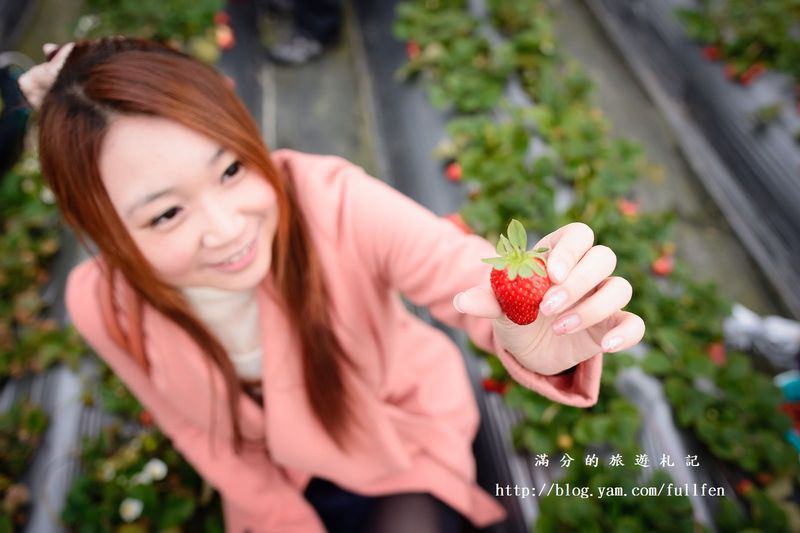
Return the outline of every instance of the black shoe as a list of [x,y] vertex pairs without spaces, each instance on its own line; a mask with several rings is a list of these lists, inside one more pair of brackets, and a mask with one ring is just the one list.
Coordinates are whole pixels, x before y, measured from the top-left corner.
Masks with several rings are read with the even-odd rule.
[[267,52],[271,59],[279,63],[293,65],[298,65],[306,63],[322,54],[326,47],[319,41],[296,32],[286,40],[278,43],[268,49]]

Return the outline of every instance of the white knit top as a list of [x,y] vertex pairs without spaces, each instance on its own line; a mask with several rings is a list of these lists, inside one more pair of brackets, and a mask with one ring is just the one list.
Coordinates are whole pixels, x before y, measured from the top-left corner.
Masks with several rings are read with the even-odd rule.
[[240,378],[248,381],[261,380],[261,359],[262,355],[259,330],[259,309],[255,289],[243,291],[233,291],[209,287],[190,287],[182,289],[193,309],[226,348]]

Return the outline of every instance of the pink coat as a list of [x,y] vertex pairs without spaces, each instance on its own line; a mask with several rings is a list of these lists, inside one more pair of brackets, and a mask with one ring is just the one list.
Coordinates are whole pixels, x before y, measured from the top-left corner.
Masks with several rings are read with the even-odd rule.
[[[494,338],[491,320],[460,315],[451,304],[455,294],[486,281],[492,267],[479,259],[496,255],[493,245],[481,237],[462,233],[457,227],[341,157],[316,155],[281,148],[272,153],[274,164],[292,169],[299,199],[324,264],[332,301],[334,327],[344,347],[364,368],[363,374],[347,373],[348,385],[355,395],[366,428],[351,456],[341,452],[317,423],[304,394],[298,345],[288,334],[291,328],[272,298],[272,276],[257,290],[262,327],[264,410],[246,394],[241,396],[241,423],[244,435],[266,437],[267,447],[235,455],[230,442],[230,422],[221,374],[215,367],[210,370],[198,346],[180,328],[149,305],[143,305],[142,321],[150,375],[114,343],[102,320],[100,258],[89,258],[74,268],[67,281],[66,303],[77,330],[152,414],[158,426],[202,476],[221,493],[227,532],[321,532],[324,525],[302,494],[312,475],[326,478],[351,491],[365,495],[383,495],[404,492],[428,492],[451,506],[479,528],[506,518],[502,504],[476,484],[475,460],[471,448],[479,423],[479,414],[462,355],[448,336],[407,311],[399,292],[447,325],[464,330],[479,347],[497,355],[516,381],[548,398],[567,405],[587,407],[597,403],[602,365],[602,352],[580,364],[572,375],[546,376],[525,369]],[[133,293],[122,280],[115,289],[121,323],[126,324]],[[209,443],[211,405],[217,410],[213,450]],[[216,395],[211,394],[210,374],[217,386]]]

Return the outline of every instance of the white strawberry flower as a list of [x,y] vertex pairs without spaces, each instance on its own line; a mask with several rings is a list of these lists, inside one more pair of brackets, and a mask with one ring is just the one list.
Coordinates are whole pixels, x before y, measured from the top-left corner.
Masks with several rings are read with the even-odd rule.
[[119,512],[121,517],[124,521],[129,523],[132,522],[140,517],[143,509],[143,502],[134,498],[125,498],[120,505]]
[[147,472],[150,477],[154,480],[161,480],[165,478],[168,471],[167,465],[160,459],[156,458],[152,458],[145,466],[142,472]]
[[141,484],[146,485],[152,483],[152,478],[149,472],[145,470],[142,470],[131,477],[131,482],[134,484]]

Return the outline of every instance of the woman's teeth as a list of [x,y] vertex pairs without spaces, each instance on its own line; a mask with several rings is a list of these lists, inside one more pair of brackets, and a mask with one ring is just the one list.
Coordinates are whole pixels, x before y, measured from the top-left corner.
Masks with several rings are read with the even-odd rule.
[[227,260],[221,263],[222,265],[227,264],[235,263],[247,254],[252,246],[252,242],[242,250],[233,256],[232,256]]

